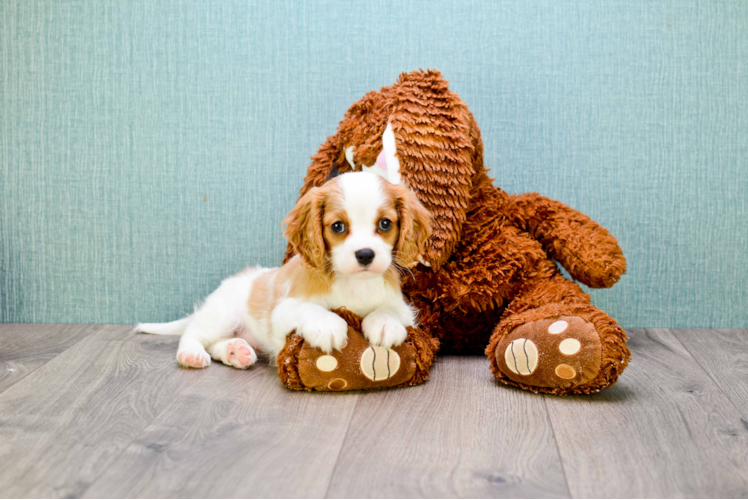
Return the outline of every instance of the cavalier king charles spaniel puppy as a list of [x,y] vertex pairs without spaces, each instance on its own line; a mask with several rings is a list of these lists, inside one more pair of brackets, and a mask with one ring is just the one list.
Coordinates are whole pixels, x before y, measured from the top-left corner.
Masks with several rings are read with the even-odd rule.
[[257,361],[256,350],[266,354],[272,363],[285,345],[287,334],[294,330],[309,344],[327,353],[345,347],[347,340],[347,322],[329,310],[343,307],[362,317],[362,333],[372,345],[397,346],[406,339],[406,327],[414,325],[415,312],[401,295],[399,269],[411,267],[418,263],[424,245],[430,234],[430,215],[410,190],[400,184],[393,184],[373,173],[353,172],[341,175],[307,192],[287,216],[285,234],[297,254],[280,268],[250,267],[224,281],[191,316],[171,323],[139,324],[135,330],[144,333],[181,335],[177,356],[178,361],[183,367],[204,368],[210,364],[211,358],[241,369],[247,368]]

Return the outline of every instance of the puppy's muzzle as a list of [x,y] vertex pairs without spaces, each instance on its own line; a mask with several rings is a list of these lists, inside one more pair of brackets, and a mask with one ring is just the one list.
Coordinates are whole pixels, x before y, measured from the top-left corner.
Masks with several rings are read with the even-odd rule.
[[359,264],[363,266],[367,266],[372,263],[375,257],[375,252],[371,249],[365,248],[367,249],[360,249],[355,252],[355,257]]

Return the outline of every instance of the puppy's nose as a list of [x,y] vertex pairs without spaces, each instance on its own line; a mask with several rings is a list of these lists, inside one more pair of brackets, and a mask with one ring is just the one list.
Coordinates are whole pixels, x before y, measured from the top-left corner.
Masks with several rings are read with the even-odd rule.
[[376,253],[372,250],[367,248],[365,249],[360,249],[355,252],[355,256],[357,260],[362,266],[366,266],[370,264],[374,259]]

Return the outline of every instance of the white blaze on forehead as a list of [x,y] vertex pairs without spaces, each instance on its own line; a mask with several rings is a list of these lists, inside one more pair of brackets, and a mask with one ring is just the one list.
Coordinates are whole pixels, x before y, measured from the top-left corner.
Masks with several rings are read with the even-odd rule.
[[[385,272],[392,262],[392,246],[379,235],[377,230],[379,210],[389,199],[388,193],[384,189],[384,181],[377,175],[365,172],[353,172],[340,175],[336,179],[342,192],[342,202],[348,223],[348,233],[342,243],[334,246],[331,250],[333,269],[345,275],[355,275],[365,278]],[[359,274],[365,268],[359,262],[356,256],[356,251],[367,249],[374,251],[374,260],[365,267],[367,273]]]
[[351,236],[361,231],[370,232],[374,230],[375,219],[379,208],[384,203],[384,196],[381,181],[377,175],[366,172],[345,173],[339,177],[344,199],[344,205],[349,219]]

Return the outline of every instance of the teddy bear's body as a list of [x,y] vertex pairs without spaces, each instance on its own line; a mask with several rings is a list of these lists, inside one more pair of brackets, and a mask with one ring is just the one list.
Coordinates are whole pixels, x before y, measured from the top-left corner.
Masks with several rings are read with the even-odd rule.
[[585,215],[561,203],[536,194],[510,195],[494,185],[483,163],[483,148],[479,129],[470,111],[436,71],[420,71],[402,75],[396,84],[368,94],[349,109],[336,134],[330,137],[313,158],[302,192],[325,182],[333,171],[357,170],[378,163],[385,129],[390,125],[395,137],[399,174],[433,215],[434,232],[420,263],[403,274],[403,293],[419,311],[419,324],[425,333],[441,340],[441,353],[471,354],[486,351],[495,375],[500,381],[535,391],[563,394],[595,392],[612,384],[629,360],[625,333],[608,315],[591,305],[589,296],[576,284],[564,278],[555,263],[560,263],[574,279],[592,287],[611,287],[624,272],[627,263],[614,237]]

